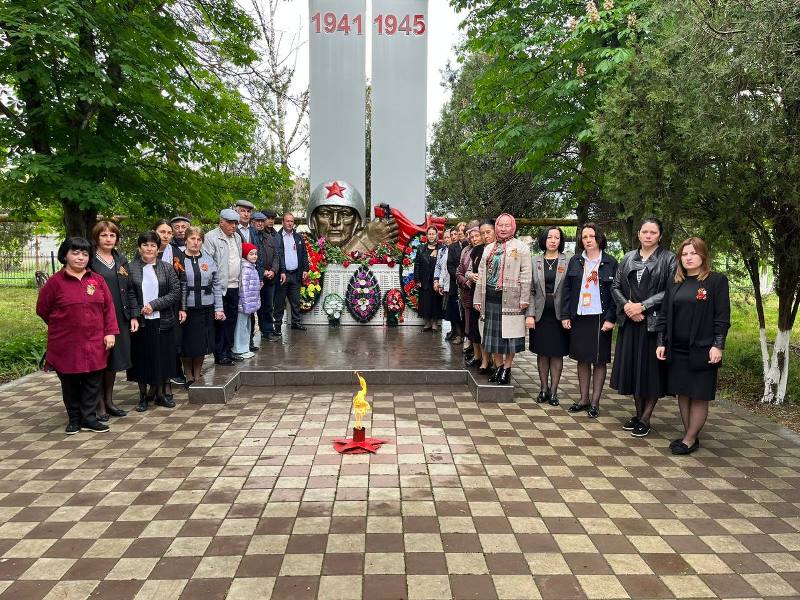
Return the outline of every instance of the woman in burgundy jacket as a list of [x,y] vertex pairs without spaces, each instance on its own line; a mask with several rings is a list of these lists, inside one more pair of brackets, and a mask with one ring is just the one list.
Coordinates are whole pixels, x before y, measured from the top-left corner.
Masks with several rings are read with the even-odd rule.
[[55,370],[61,382],[63,399],[69,420],[65,431],[67,435],[76,434],[80,429],[98,432],[108,431],[108,426],[98,420],[96,414],[97,398],[108,359],[108,353],[115,343],[115,337],[119,332],[112,295],[104,279],[87,268],[90,260],[90,243],[82,237],[71,237],[61,244],[57,257],[64,267],[50,278],[39,293],[36,312],[47,323],[48,331],[46,365]]

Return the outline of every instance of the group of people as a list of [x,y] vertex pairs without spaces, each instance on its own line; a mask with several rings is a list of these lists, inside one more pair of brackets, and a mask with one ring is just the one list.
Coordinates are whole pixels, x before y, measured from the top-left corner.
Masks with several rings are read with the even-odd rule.
[[[597,223],[586,223],[578,229],[575,255],[566,256],[564,231],[551,225],[539,235],[537,255],[517,237],[515,217],[505,212],[495,219],[459,224],[442,235],[432,226],[417,251],[414,267],[419,290],[419,314],[425,322],[424,331],[438,331],[443,317],[452,325],[447,337],[456,347],[464,347],[466,364],[496,384],[509,385],[515,355],[527,347],[536,354],[540,388],[536,401],[557,406],[564,356],[576,361],[580,396],[567,410],[597,418],[611,354],[613,329],[618,328],[610,386],[620,394],[633,396],[634,413],[622,426],[634,436],[647,436],[657,401],[665,395],[677,395],[685,434],[670,445],[674,454],[690,454],[700,446],[699,435],[716,391],[717,375],[730,322],[729,282],[723,274],[712,272],[707,245],[697,236],[683,241],[675,254],[661,245],[662,223],[648,217],[638,230],[639,246],[618,261],[606,251],[608,240]],[[200,377],[204,358],[213,352],[216,365],[227,366],[254,356],[256,318],[264,341],[280,341],[286,300],[291,305],[290,327],[300,330],[299,291],[309,267],[304,240],[294,229],[294,216],[285,213],[280,230],[275,229],[276,212],[255,212],[251,202],[242,200],[220,212],[218,226],[206,234],[183,216],[157,222],[153,229],[138,235],[136,256],[129,262],[119,250],[120,230],[112,221],[99,221],[92,230],[92,241],[77,237],[67,238],[57,255],[64,268],[50,278],[39,294],[37,312],[49,327],[46,363],[58,373],[69,420],[66,432],[109,430],[104,421],[127,414],[112,401],[116,375],[123,370],[139,387],[138,412],[152,404],[174,408],[172,384],[190,385]]]
[[607,251],[607,237],[595,222],[579,226],[574,256],[566,255],[564,230],[554,226],[546,228],[538,238],[539,253],[532,255],[529,247],[515,237],[515,217],[505,212],[495,219],[460,224],[439,239],[439,231],[431,226],[415,257],[415,277],[419,285],[419,314],[425,321],[424,330],[437,331],[443,318],[452,323],[448,339],[455,345],[464,344],[466,364],[495,383],[508,386],[515,354],[525,349],[526,328],[530,351],[536,354],[540,388],[536,401],[559,406],[558,393],[565,355],[577,362],[579,397],[567,410],[597,418],[600,414],[600,400],[612,358],[613,329],[618,328],[611,375],[611,389],[633,397],[633,414],[621,426],[637,438],[648,435],[657,401],[668,394],[677,397],[685,433],[669,445],[674,454],[692,454],[700,445],[699,434],[707,419],[709,402],[716,396],[717,375],[731,318],[728,279],[712,270],[706,242],[694,236],[678,245],[677,255],[661,245],[663,226],[657,218],[644,219],[638,231],[639,249],[627,252],[619,262]]
[[206,233],[184,216],[158,221],[152,229],[138,235],[136,256],[130,261],[118,250],[120,231],[114,222],[102,220],[93,227],[90,240],[71,236],[60,245],[57,258],[65,267],[53,275],[40,291],[36,311],[49,327],[45,364],[57,372],[68,417],[67,435],[83,430],[107,432],[109,417],[123,417],[127,413],[112,401],[117,373],[125,371],[128,379],[139,384],[138,412],[146,411],[150,405],[174,408],[173,384],[189,387],[200,377],[205,356],[213,353],[216,365],[229,366],[253,356],[258,347],[254,340],[256,318],[263,341],[280,341],[286,301],[291,307],[290,327],[303,330],[299,308],[300,287],[308,269],[308,257],[303,239],[294,229],[294,217],[286,212],[279,230],[274,227],[277,215],[274,211],[254,212],[253,203],[240,199],[234,207],[220,210],[218,226]]

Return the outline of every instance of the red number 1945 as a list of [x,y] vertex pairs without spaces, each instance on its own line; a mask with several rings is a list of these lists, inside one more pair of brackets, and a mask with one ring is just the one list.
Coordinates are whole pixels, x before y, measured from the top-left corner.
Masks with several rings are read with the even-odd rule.
[[332,12],[327,12],[323,13],[317,12],[311,18],[316,33],[321,33],[332,34],[338,32],[343,32],[346,36],[352,32],[358,35],[363,35],[363,18],[360,14],[353,16],[346,13],[340,16]]
[[392,14],[383,15],[379,14],[372,20],[377,26],[377,35],[394,35],[398,33],[402,33],[406,35],[422,35],[426,32],[425,16],[421,14],[399,16]]

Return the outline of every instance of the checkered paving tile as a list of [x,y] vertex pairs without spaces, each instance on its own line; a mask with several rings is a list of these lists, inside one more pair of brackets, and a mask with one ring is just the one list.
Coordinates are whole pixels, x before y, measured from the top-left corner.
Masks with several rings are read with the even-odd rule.
[[[515,404],[477,404],[463,387],[372,387],[373,410],[366,422],[372,435],[392,440],[378,454],[341,457],[329,443],[352,428],[350,403],[354,388],[243,388],[230,405],[190,406],[180,394],[176,410],[157,409],[111,421],[111,433],[65,436],[59,387],[53,375],[39,374],[0,388],[0,599],[284,599],[407,599],[800,598],[800,444],[796,435],[722,403],[715,404],[698,453],[688,457],[672,457],[666,446],[677,434],[679,419],[672,400],[661,401],[651,436],[637,440],[620,429],[630,401],[607,393],[597,421],[533,401],[538,389],[533,361],[525,353],[517,358]],[[574,367],[568,364],[561,395],[567,405],[576,391]],[[134,405],[133,387],[122,384],[118,396],[125,407]]]

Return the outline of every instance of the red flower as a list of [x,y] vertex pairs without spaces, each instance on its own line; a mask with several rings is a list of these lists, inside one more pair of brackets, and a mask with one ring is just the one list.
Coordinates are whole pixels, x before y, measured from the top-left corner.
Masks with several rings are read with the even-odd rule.
[[368,262],[369,265],[374,265],[378,264],[378,259],[374,258],[370,258]]
[[706,301],[708,296],[707,291],[705,288],[699,288],[697,292],[696,299],[699,301]]
[[350,261],[346,260],[345,259],[342,263],[343,267],[347,268],[348,267],[351,265]]
[[387,263],[387,265],[391,268],[395,266],[395,261],[391,259],[389,259]]
[[402,264],[407,267],[410,266],[411,266],[411,260],[407,258],[404,258]]

